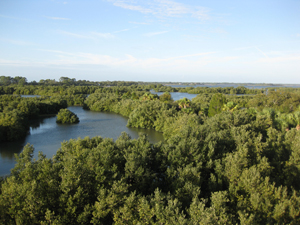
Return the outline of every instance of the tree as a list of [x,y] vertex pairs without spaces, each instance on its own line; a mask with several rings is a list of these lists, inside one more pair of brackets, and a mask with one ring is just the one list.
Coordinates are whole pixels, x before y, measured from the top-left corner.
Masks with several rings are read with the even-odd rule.
[[27,78],[18,76],[14,77],[16,78],[12,78],[12,83],[14,84],[18,84],[20,86],[25,86],[23,85],[27,83]]
[[75,78],[61,77],[60,76],[59,82],[66,84],[73,84],[77,81],[76,80]]
[[10,85],[11,84],[12,78],[9,76],[0,76],[0,84],[6,86],[6,85]]
[[148,92],[144,94],[141,98],[142,101],[148,101],[155,100],[159,98],[157,94],[152,94]]
[[177,101],[178,105],[180,109],[184,108],[185,109],[191,106],[191,101],[185,97]]
[[57,117],[56,123],[57,121],[57,123],[66,124],[79,123],[79,119],[77,115],[69,110],[67,109],[62,109],[58,112]]
[[234,111],[238,110],[239,108],[238,104],[237,104],[234,102],[231,101],[229,102],[228,103],[223,105],[222,111],[228,111],[232,113]]
[[221,112],[222,110],[223,105],[226,103],[226,99],[224,95],[219,93],[215,94],[214,94],[210,102],[208,112],[208,116],[211,117]]
[[173,100],[170,93],[168,92],[167,92],[163,93],[163,94],[159,96],[160,101],[167,103],[168,102],[172,102]]

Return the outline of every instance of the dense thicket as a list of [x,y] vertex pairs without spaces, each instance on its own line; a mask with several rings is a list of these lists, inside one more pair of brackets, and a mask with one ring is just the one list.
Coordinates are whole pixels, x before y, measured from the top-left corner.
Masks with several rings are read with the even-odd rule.
[[269,94],[263,94],[257,95],[248,103],[248,107],[255,107],[261,110],[265,108],[273,108],[273,109],[282,113],[289,113],[294,111],[298,109],[299,104],[300,100],[300,92],[289,92],[275,91],[271,91],[267,93]]
[[[234,96],[216,92],[200,94],[191,101],[187,99],[173,101],[167,92],[162,97],[146,92],[146,88],[120,87],[111,88],[107,87],[98,89],[85,100],[84,107],[89,110],[114,112],[128,117],[128,126],[152,129],[163,132],[164,142],[150,144],[145,134],[134,140],[124,133],[115,141],[98,137],[81,139],[64,142],[53,158],[49,159],[41,154],[37,160],[32,159],[33,147],[28,144],[17,158],[17,163],[10,176],[1,181],[0,198],[0,224],[172,224],[300,224],[300,186],[298,181],[300,177],[300,97],[296,91],[269,91],[263,95],[249,96]],[[14,109],[23,101],[20,97],[2,96],[1,110]],[[31,105],[28,99],[23,111]],[[210,114],[211,109],[217,109]]]
[[60,110],[57,115],[56,118],[56,123],[63,124],[70,124],[79,123],[80,121],[77,115],[69,110],[67,109],[60,109]]
[[254,114],[243,110],[235,113],[223,112],[202,122],[197,120],[193,121],[192,115],[186,114],[180,121],[175,121],[177,131],[173,131],[166,139],[165,143],[150,144],[144,135],[133,141],[125,133],[116,141],[99,137],[73,140],[63,143],[61,148],[51,160],[41,154],[36,162],[32,160],[32,146],[26,146],[17,160],[17,164],[12,173],[2,184],[0,199],[0,219],[2,224],[50,224],[90,224],[134,224],[138,223],[169,224],[285,224],[296,224],[300,223],[299,212],[300,208],[299,185],[297,181],[299,177],[299,158],[300,133],[294,128],[287,132],[274,129],[267,116]]

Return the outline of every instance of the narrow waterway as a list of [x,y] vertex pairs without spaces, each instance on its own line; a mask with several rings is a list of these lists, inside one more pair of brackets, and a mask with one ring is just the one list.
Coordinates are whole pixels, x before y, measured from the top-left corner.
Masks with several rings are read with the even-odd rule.
[[35,147],[34,156],[37,160],[39,150],[48,157],[52,157],[60,147],[62,142],[72,139],[83,138],[87,136],[91,137],[100,136],[108,138],[112,138],[115,140],[124,132],[128,133],[133,139],[138,137],[139,133],[146,133],[150,142],[155,143],[163,140],[162,134],[153,130],[131,128],[127,127],[127,118],[117,114],[112,113],[94,112],[87,110],[83,110],[82,107],[69,107],[68,109],[77,114],[80,120],[79,124],[66,125],[56,124],[56,116],[40,118],[32,123],[30,129],[30,134],[24,139],[18,142],[6,143],[0,143],[0,176],[8,175],[15,164],[14,153],[20,153],[25,145],[29,143]]

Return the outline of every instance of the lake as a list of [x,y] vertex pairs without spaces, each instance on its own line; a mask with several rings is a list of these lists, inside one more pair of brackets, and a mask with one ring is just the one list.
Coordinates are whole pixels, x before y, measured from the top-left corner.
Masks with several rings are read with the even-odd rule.
[[132,139],[138,138],[139,132],[147,134],[150,142],[155,143],[163,140],[162,134],[153,130],[133,128],[127,127],[127,118],[117,114],[113,113],[95,112],[82,109],[82,107],[72,107],[67,108],[76,114],[80,118],[80,123],[68,125],[56,124],[56,116],[40,118],[32,122],[30,129],[30,134],[22,140],[9,143],[0,143],[0,176],[8,175],[15,164],[14,153],[20,153],[25,145],[29,143],[35,147],[34,156],[37,160],[39,150],[48,157],[52,157],[60,147],[62,142],[71,139],[83,138],[87,136],[91,137],[98,136],[117,139],[121,134],[124,131],[130,135]]

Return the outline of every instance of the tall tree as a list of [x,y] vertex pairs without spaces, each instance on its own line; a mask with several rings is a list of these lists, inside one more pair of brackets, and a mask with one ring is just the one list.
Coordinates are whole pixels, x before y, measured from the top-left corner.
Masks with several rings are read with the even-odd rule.
[[9,76],[0,76],[0,85],[10,85],[12,80],[13,79]]
[[222,110],[223,105],[226,104],[226,98],[223,94],[219,93],[215,94],[214,94],[210,102],[208,112],[208,116],[211,117],[221,112]]

